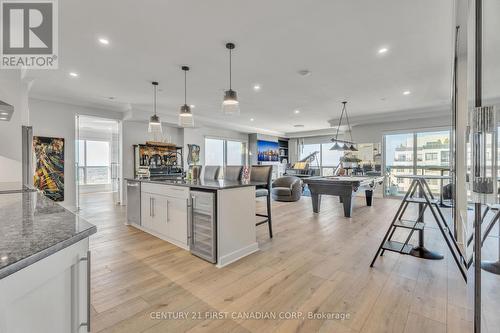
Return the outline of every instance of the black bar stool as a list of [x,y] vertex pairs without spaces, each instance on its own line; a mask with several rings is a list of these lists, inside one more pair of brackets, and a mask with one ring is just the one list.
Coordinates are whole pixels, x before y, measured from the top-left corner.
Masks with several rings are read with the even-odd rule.
[[267,214],[256,214],[256,216],[265,217],[266,219],[255,224],[258,225],[257,226],[268,222],[269,231],[269,235],[271,239],[273,236],[272,232],[271,201],[272,175],[272,166],[267,166],[257,165],[251,167],[250,177],[250,181],[261,182],[265,182],[267,185],[257,186],[256,189],[256,197],[267,197]]

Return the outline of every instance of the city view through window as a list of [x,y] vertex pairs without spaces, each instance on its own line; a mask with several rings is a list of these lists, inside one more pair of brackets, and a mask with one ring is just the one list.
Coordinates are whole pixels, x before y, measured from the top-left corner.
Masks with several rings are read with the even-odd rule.
[[[423,132],[413,132],[398,134],[393,134],[385,135],[385,169],[387,177],[385,189],[386,195],[396,196],[403,195],[408,189],[411,183],[411,179],[398,178],[397,175],[449,175],[450,157],[450,132],[447,130],[443,131]],[[431,189],[436,196],[441,195],[442,187],[450,181],[446,180],[429,179],[428,183]]]

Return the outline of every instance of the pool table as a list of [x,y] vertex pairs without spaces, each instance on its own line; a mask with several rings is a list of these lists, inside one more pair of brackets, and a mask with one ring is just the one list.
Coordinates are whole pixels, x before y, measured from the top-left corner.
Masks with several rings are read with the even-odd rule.
[[321,195],[328,195],[339,196],[340,200],[343,204],[345,217],[351,217],[353,201],[352,198],[353,194],[361,190],[365,189],[366,202],[367,206],[372,206],[373,189],[384,182],[384,176],[325,176],[323,177],[313,177],[302,179],[308,186],[311,193],[313,211],[319,214],[321,202]]

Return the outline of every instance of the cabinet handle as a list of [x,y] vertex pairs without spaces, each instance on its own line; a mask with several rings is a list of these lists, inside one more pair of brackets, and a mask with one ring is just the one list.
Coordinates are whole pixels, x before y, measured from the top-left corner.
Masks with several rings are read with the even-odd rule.
[[152,214],[152,197],[150,197],[150,217],[154,216]]
[[80,326],[86,326],[87,330],[87,332],[91,332],[91,252],[87,250],[87,257],[81,258],[80,261],[86,261],[87,271],[87,315],[86,322],[81,323]]
[[155,217],[155,198],[152,198],[152,206],[153,208],[152,213],[152,217]]
[[191,196],[191,201],[190,210],[191,208],[190,214],[190,218],[191,216],[188,226],[188,237],[190,246],[194,246],[194,230],[193,232],[194,226],[194,212],[195,202],[196,196]]
[[168,224],[169,220],[169,202],[167,199],[166,204],[166,208],[167,212],[166,210],[166,215],[167,219],[166,220]]

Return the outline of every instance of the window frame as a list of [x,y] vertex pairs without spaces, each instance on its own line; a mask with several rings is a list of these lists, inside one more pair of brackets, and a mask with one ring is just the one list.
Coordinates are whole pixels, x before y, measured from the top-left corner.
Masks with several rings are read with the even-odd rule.
[[218,140],[223,141],[223,165],[220,166],[225,168],[228,164],[227,163],[227,145],[228,141],[241,143],[243,145],[242,150],[243,150],[241,166],[245,166],[248,165],[248,140],[244,140],[240,139],[224,137],[210,136],[205,136],[204,139],[204,160],[205,158],[204,164],[207,165],[206,160],[206,141],[207,139],[214,140]]

